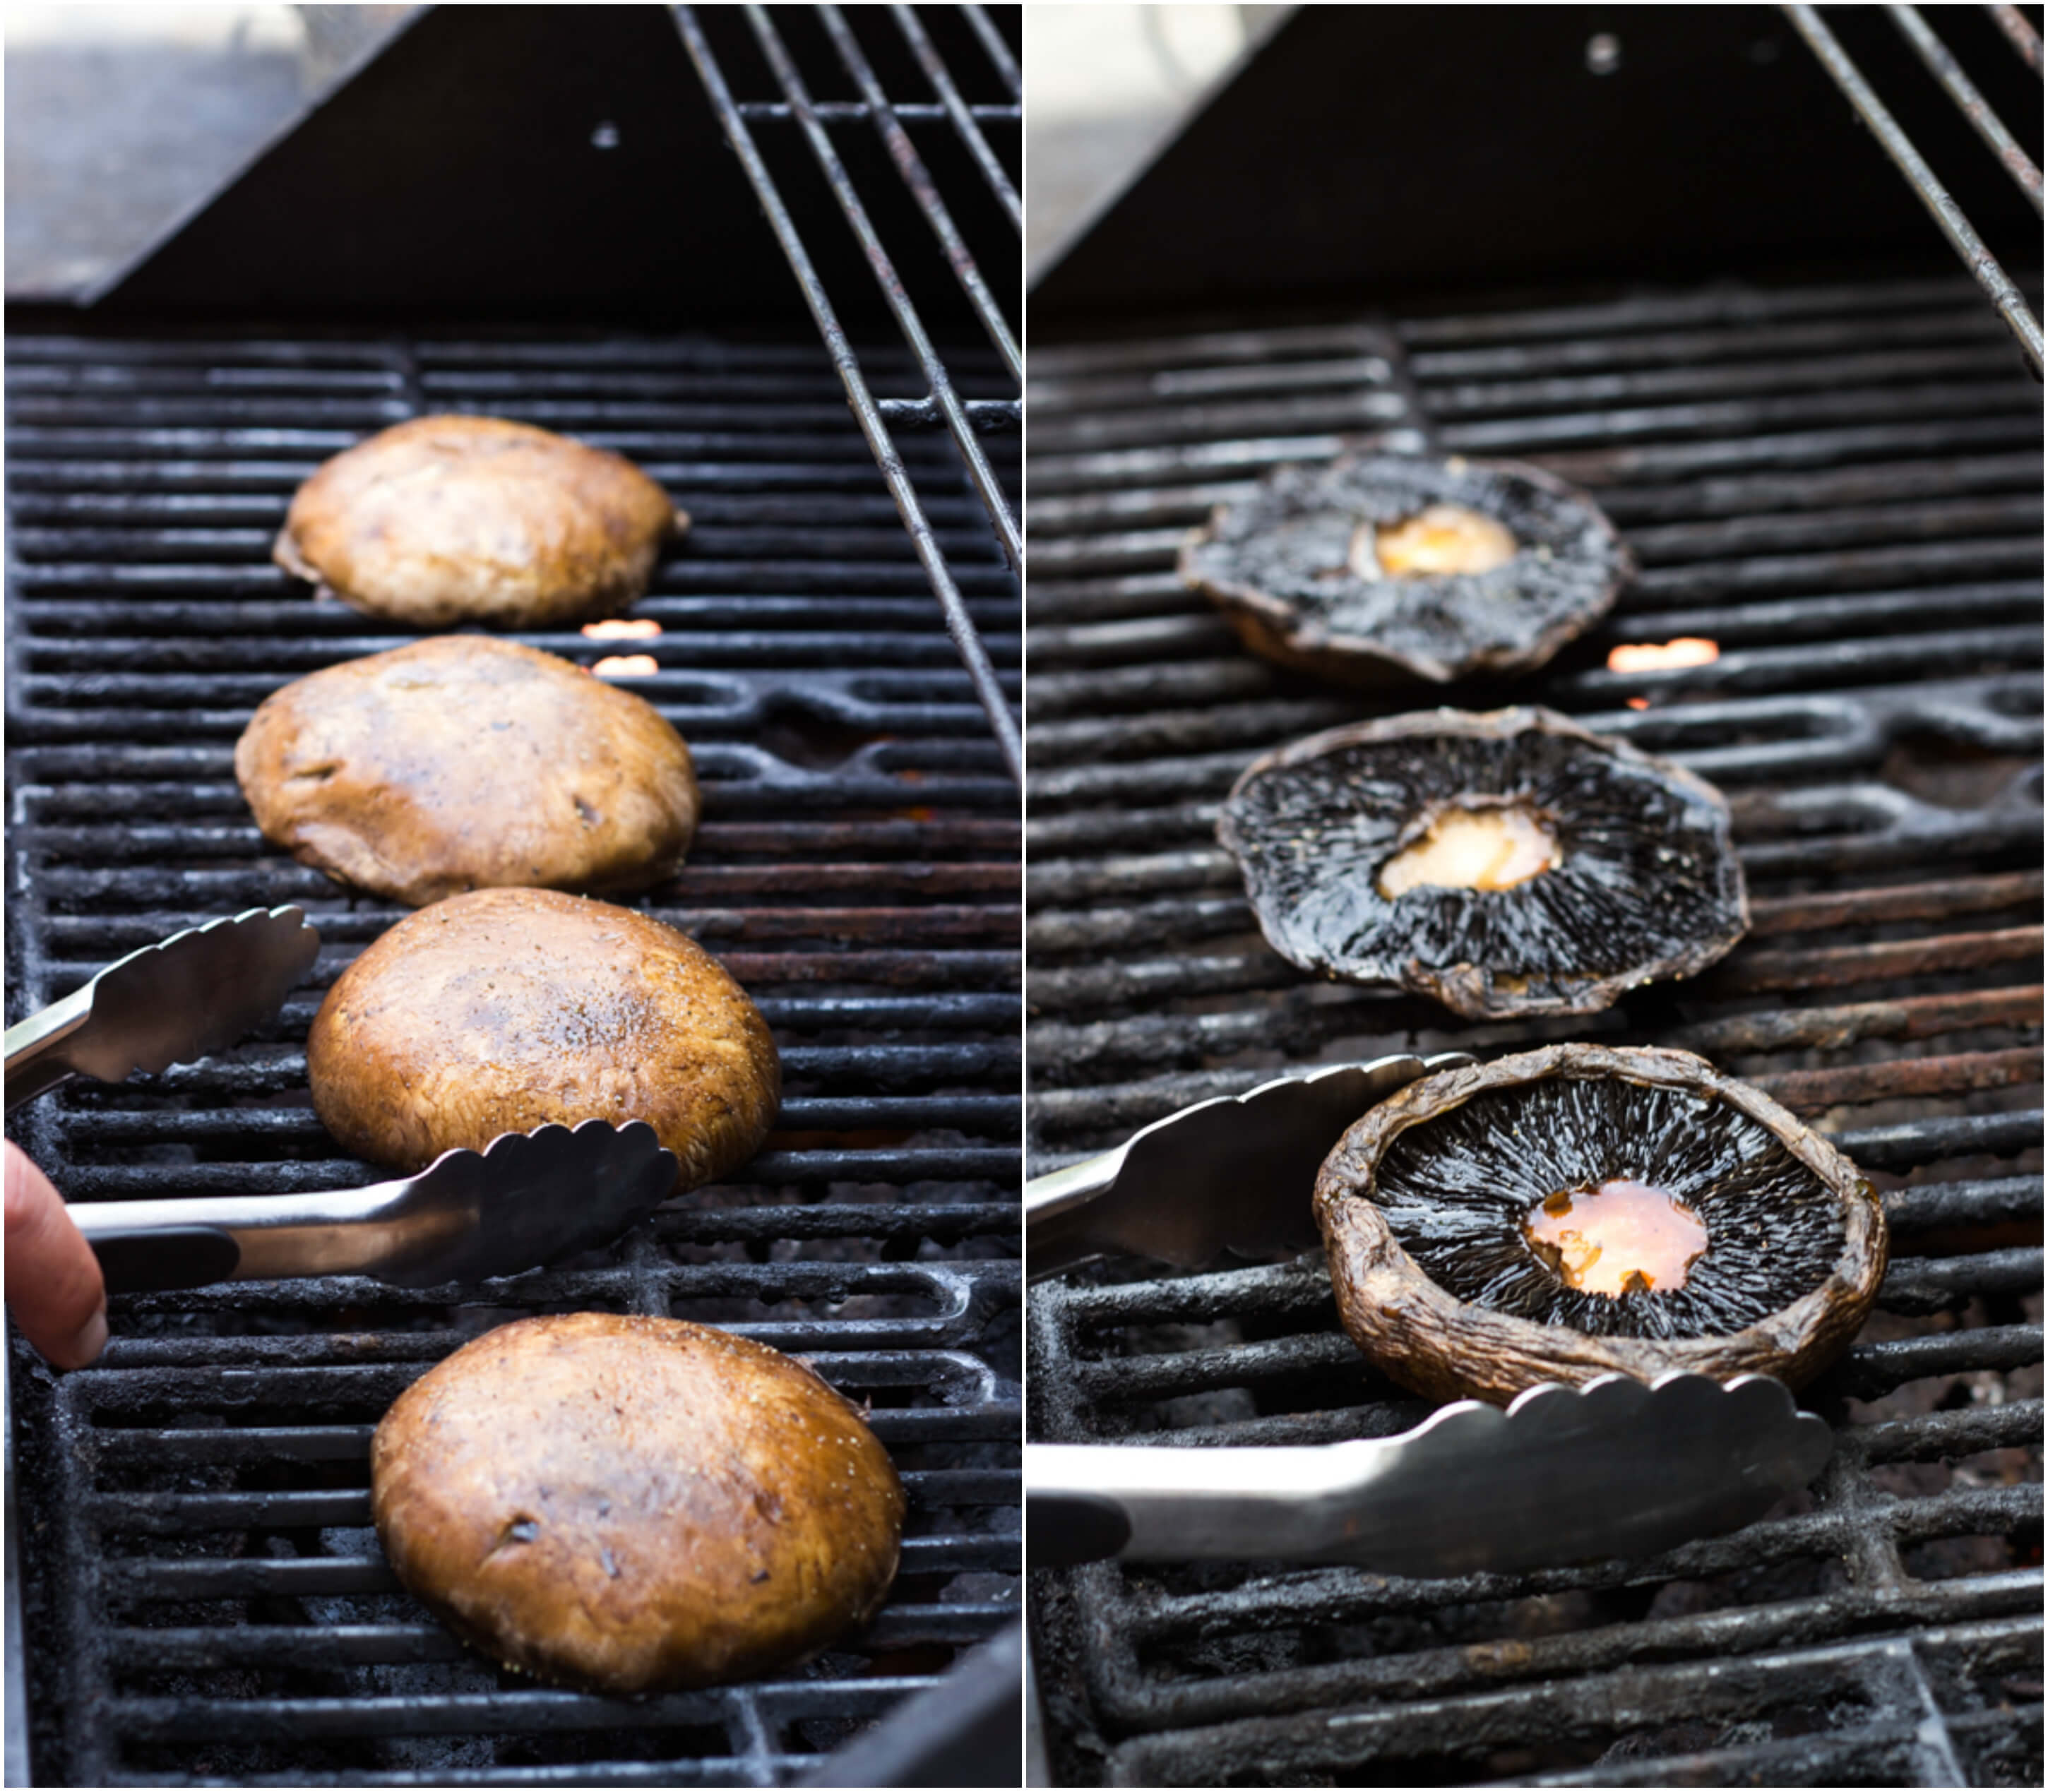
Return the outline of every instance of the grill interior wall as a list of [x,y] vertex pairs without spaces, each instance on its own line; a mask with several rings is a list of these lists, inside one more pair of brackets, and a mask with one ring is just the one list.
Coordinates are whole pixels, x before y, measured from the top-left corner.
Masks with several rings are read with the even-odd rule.
[[[755,995],[782,1048],[786,1102],[766,1153],[725,1185],[677,1201],[611,1251],[470,1290],[401,1291],[359,1279],[255,1285],[118,1300],[102,1363],[55,1379],[18,1345],[11,1360],[36,1770],[69,1782],[785,1783],[1017,1611],[1017,795],[829,360],[813,339],[390,338],[341,333],[312,339],[22,338],[10,342],[10,1005],[17,1015],[56,999],[110,960],[198,920],[297,901],[323,931],[319,964],[271,1028],[223,1057],[117,1089],[71,1085],[19,1115],[17,1134],[72,1199],[352,1186],[377,1173],[335,1153],[304,1094],[304,1035],[326,985],[402,910],[347,894],[262,844],[233,782],[231,747],[256,702],[288,679],[409,638],[289,585],[267,558],[291,491],[321,460],[370,430],[428,409],[476,409],[560,429],[633,456],[691,510],[696,526],[633,615],[659,623],[656,638],[517,637],[590,665],[603,654],[650,654],[660,669],[630,681],[689,740],[706,792],[705,820],[685,871],[636,904],[701,939]],[[659,1313],[727,1325],[803,1356],[873,1413],[912,1501],[902,1578],[872,1630],[771,1682],[628,1704],[538,1688],[463,1650],[395,1586],[368,1526],[368,1432],[399,1390],[468,1336],[523,1313],[588,1309]],[[956,452],[941,432],[902,428],[898,440],[954,574],[1014,697],[1017,591]],[[1005,394],[992,355],[966,347],[948,366],[969,398]],[[919,389],[907,355],[863,350],[879,391]],[[1015,431],[986,440],[1003,479],[1016,482]]]
[[[1498,1052],[1565,1038],[1688,1046],[1761,1086],[1840,1142],[1884,1190],[1895,1239],[1880,1308],[1846,1360],[1806,1398],[1837,1425],[1837,1453],[1820,1484],[1750,1530],[1642,1563],[1433,1583],[1269,1564],[1045,1572],[1032,1577],[1035,1661],[1059,1772],[1073,1783],[2036,1783],[2039,1778],[2041,398],[2000,323],[1965,279],[1702,289],[1542,309],[1129,337],[1031,351],[1028,679],[1030,1168],[1055,1169],[1193,1100],[1243,1090],[1283,1066],[1410,1049]],[[1711,972],[1581,1019],[1463,1026],[1428,1002],[1309,981],[1265,947],[1212,827],[1229,782],[1261,751],[1364,713],[1536,700],[1700,770],[1729,793],[1755,915],[1750,937]],[[1605,624],[1522,683],[1370,701],[1255,661],[1173,571],[1183,534],[1271,464],[1325,459],[1372,438],[1399,448],[1532,460],[1590,490],[1633,545],[1643,571]],[[1428,1409],[1371,1372],[1336,1326],[1326,1274],[1313,1262],[1158,1278],[1141,1263],[1115,1263],[1034,1287],[1030,1362],[1034,1437],[1302,1443],[1402,1429]],[[1643,675],[1608,669],[1612,646],[1682,636],[1717,642],[1712,664]]]

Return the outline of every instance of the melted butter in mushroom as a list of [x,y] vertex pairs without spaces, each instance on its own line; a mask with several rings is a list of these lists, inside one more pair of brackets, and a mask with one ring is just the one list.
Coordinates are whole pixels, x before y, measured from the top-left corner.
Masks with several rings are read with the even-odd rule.
[[1507,889],[1556,867],[1562,859],[1553,835],[1535,811],[1519,805],[1475,809],[1453,807],[1440,811],[1423,835],[1387,860],[1378,875],[1380,894],[1391,899],[1420,886],[1496,891]]
[[1484,573],[1510,561],[1519,550],[1515,537],[1502,524],[1480,512],[1455,504],[1436,502],[1415,514],[1391,524],[1361,523],[1354,533],[1349,558],[1350,569],[1362,580]]
[[1524,1232],[1532,1247],[1566,1286],[1574,1290],[1612,1296],[1683,1287],[1689,1269],[1709,1246],[1708,1231],[1692,1208],[1662,1189],[1630,1180],[1614,1178],[1592,1188],[1559,1192],[1546,1197],[1524,1220]]

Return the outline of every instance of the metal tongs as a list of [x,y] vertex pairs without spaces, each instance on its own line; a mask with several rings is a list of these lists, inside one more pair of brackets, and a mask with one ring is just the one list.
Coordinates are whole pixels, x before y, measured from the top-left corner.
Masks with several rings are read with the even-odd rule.
[[[676,1184],[678,1162],[646,1123],[594,1120],[498,1136],[482,1151],[450,1150],[417,1175],[359,1189],[83,1204],[68,1210],[99,1259],[109,1292],[155,1291],[229,1280],[359,1274],[403,1285],[428,1286],[513,1274],[611,1241],[661,1203]],[[76,1074],[118,1082],[137,1068],[151,1072],[222,1049],[275,1012],[314,963],[320,937],[295,906],[248,912],[177,934],[109,966],[72,995],[6,1030],[5,1045],[8,1111]]]
[[1112,1251],[1151,1257],[1186,1270],[1200,1267],[1229,1250],[1254,1256],[1306,1249],[1321,1240],[1309,1199],[1321,1164],[1343,1133],[1368,1109],[1424,1075],[1472,1063],[1470,1054],[1454,1052],[1425,1059],[1404,1054],[1282,1076],[1237,1096],[1202,1101],[1143,1127],[1115,1150],[1030,1181],[1024,1189],[1029,1274],[1034,1279]]
[[7,1029],[5,1036],[5,1108],[9,1112],[76,1074],[115,1084],[138,1069],[151,1075],[224,1049],[273,1014],[312,966],[320,938],[296,906],[249,911],[180,933],[133,953],[99,972],[72,995]]
[[[1818,1473],[1832,1451],[1832,1433],[1773,1379],[1671,1374],[1649,1386],[1625,1376],[1526,1390],[1504,1410],[1475,1400],[1453,1402],[1401,1436],[1303,1447],[1031,1445],[1026,1447],[1027,1553],[1034,1566],[1121,1557],[1344,1562],[1410,1577],[1515,1571],[1600,1557],[1643,1556],[1747,1523]],[[1145,1127],[1116,1150],[1033,1181],[1026,1188],[1027,1258],[1034,1278],[1114,1251],[1155,1258],[1185,1270],[1209,1265],[1227,1249],[1251,1256],[1305,1248],[1318,1241],[1309,1197],[1317,1168],[1342,1135],[1367,1109],[1424,1075],[1472,1061],[1456,1053],[1427,1060],[1402,1055],[1281,1077],[1238,1096],[1200,1103]]]
[[69,1209],[99,1257],[110,1292],[154,1291],[226,1281],[360,1274],[403,1286],[425,1286],[512,1274],[613,1240],[661,1203],[677,1182],[678,1162],[646,1123],[586,1119],[573,1129],[551,1123],[526,1134],[502,1134],[483,1150],[449,1150],[415,1176],[357,1189],[86,1204]]

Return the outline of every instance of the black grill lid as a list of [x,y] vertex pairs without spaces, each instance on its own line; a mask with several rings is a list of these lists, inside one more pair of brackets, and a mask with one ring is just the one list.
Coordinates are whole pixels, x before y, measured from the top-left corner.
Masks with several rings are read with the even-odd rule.
[[[426,6],[356,70],[87,301],[107,314],[155,319],[176,313],[306,319],[383,316],[412,327],[429,318],[657,324],[788,324],[806,318],[805,302],[738,165],[665,6]],[[1015,242],[956,134],[894,28],[861,27],[893,94],[918,118],[917,141],[944,181],[1003,302],[1014,309],[1019,277]],[[889,315],[859,249],[834,225],[830,195],[798,181],[790,196],[798,226],[850,327],[886,329]],[[890,242],[913,244],[927,227],[869,130],[839,133]],[[964,25],[937,25],[948,54],[939,59],[999,143],[1015,105]],[[974,322],[942,258],[904,255],[902,277],[934,326],[956,333]],[[710,18],[707,25],[743,87],[758,87],[762,70],[737,17]],[[813,69],[832,59],[814,24],[784,14],[782,22]],[[988,28],[998,41],[1014,9],[998,8]]]
[[[1122,317],[1142,329],[1163,316],[1435,293],[1485,283],[1532,290],[1562,282],[1716,278],[1732,268],[1919,260],[1945,252],[1934,225],[1778,8],[1555,6],[1467,7],[1451,35],[1433,7],[1294,8],[1201,98],[1170,142],[1033,273],[1035,339],[1045,343]],[[1875,10],[1834,8],[1827,14],[1983,235],[2022,271],[2038,264],[2039,217]],[[2039,82],[1977,9],[1941,8],[1941,29],[1999,111],[2038,154]]]

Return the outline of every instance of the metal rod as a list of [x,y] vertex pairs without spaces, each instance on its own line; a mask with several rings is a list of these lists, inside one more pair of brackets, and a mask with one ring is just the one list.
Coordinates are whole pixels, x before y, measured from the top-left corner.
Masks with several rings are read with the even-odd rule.
[[[966,400],[964,409],[977,429],[987,433],[1020,427],[1024,409],[1021,400]],[[936,402],[929,397],[915,399],[885,398],[878,401],[882,414],[890,421],[921,425],[937,425],[944,420]]]
[[[869,109],[863,101],[815,101],[816,115],[829,122],[863,122],[869,117]],[[938,122],[952,116],[946,107],[937,103],[898,102],[893,107],[898,118],[913,122]],[[790,107],[785,102],[742,101],[735,107],[742,117],[750,119],[787,120],[794,115]],[[1014,122],[1022,119],[1021,107],[1014,103],[976,103],[968,107],[974,120]]]
[[2038,74],[2042,73],[2042,40],[2016,6],[2007,4],[1988,5],[1985,9],[2028,66]]
[[2042,173],[2012,136],[1953,56],[1912,5],[1891,5],[1887,7],[1895,25],[1953,99],[1987,145],[1996,155],[2029,199],[2038,215],[2043,211]]
[[919,62],[957,132],[979,165],[991,189],[1006,211],[1014,227],[1022,229],[1022,211],[1018,196],[1003,165],[990,149],[978,126],[976,117],[959,92],[942,58],[909,5],[892,5],[891,14]]
[[1906,177],[1942,231],[2019,340],[2033,371],[2039,378],[2043,365],[2042,329],[2022,295],[1812,6],[1788,4],[1783,10]]
[[965,20],[979,40],[993,66],[1011,95],[1021,97],[1021,76],[1019,68],[1001,35],[987,16],[983,6],[970,0],[959,8]]
[[917,359],[988,512],[1010,567],[1022,569],[1022,538],[1007,495],[979,444],[952,387],[950,376],[927,334],[891,260],[823,125],[815,116],[806,84],[776,28],[762,6],[751,5],[745,9],[749,25],[784,93],[795,108],[807,142],[869,262],[885,301]]
[[[838,6],[823,4],[817,8],[824,27],[844,64],[861,91],[871,117],[913,199],[933,228],[964,291],[1013,379],[1022,379],[1021,359],[1014,335],[938,192],[937,188],[900,122]],[[1013,209],[1012,223],[1020,222]]]
[[987,654],[869,388],[856,356],[748,128],[737,111],[723,76],[690,6],[673,8],[678,29],[705,86],[707,93],[796,277],[848,394],[851,408],[886,482],[942,611],[948,630],[1012,776],[1022,781],[1022,755],[1020,731]]

